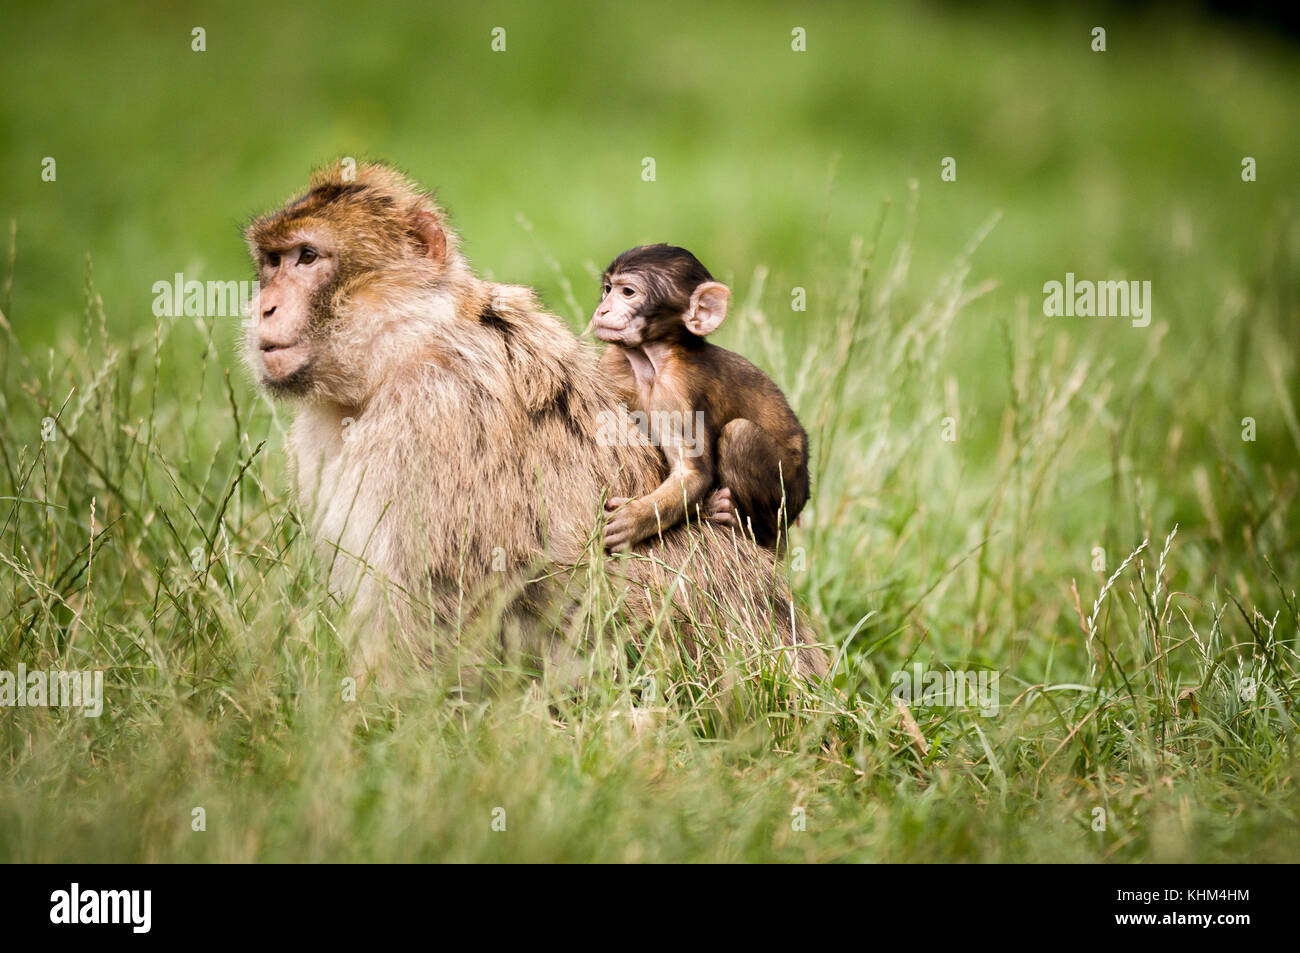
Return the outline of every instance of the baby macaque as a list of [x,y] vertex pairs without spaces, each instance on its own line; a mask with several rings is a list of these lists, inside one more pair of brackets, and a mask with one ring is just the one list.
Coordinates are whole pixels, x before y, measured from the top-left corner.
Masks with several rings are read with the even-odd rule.
[[596,337],[615,346],[605,349],[600,366],[616,383],[628,407],[648,422],[649,437],[661,450],[669,466],[668,478],[654,491],[637,499],[609,498],[604,545],[611,550],[627,548],[692,516],[750,533],[760,545],[779,550],[786,525],[793,524],[809,497],[807,435],[776,384],[747,359],[704,340],[725,320],[731,289],[716,280],[692,253],[682,248],[660,244],[636,247],[618,256],[603,274],[601,301],[591,321]]

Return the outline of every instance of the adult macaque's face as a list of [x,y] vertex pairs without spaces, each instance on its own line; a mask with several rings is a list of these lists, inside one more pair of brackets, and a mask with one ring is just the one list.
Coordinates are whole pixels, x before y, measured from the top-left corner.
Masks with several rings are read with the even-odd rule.
[[249,332],[248,348],[259,355],[262,381],[272,391],[291,392],[305,388],[314,358],[312,332],[313,317],[338,272],[338,261],[320,235],[304,234],[296,241],[281,247],[262,247],[258,249],[259,291]]
[[633,348],[643,342],[647,326],[649,306],[647,282],[641,276],[634,273],[618,273],[612,275],[606,274],[602,284],[602,299],[593,317],[594,334],[600,340]]

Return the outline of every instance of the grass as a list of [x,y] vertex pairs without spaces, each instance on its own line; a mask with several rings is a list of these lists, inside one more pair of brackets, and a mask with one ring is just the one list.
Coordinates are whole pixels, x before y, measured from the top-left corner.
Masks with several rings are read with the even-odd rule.
[[[827,6],[809,14],[758,4],[739,19],[709,8],[686,30],[634,11],[609,14],[608,32],[642,37],[644,53],[595,42],[581,10],[403,13],[407,30],[376,20],[341,35],[329,15],[284,33],[284,52],[267,63],[223,40],[253,28],[240,7],[215,8],[206,60],[188,53],[189,14],[14,11],[1,51],[4,210],[13,221],[0,327],[0,667],[105,669],[104,717],[26,707],[0,710],[0,858],[13,861],[1293,861],[1300,859],[1295,499],[1300,465],[1295,327],[1300,256],[1293,192],[1296,150],[1287,111],[1300,63],[1293,48],[1208,23],[1109,17],[1110,59],[1071,51],[1088,26],[1054,15]],[[605,659],[577,689],[509,676],[490,697],[465,696],[451,665],[346,699],[350,666],[335,633],[344,609],[329,600],[287,489],[281,447],[288,413],[257,396],[236,367],[233,320],[150,317],[151,284],[181,269],[196,278],[246,277],[232,222],[301,183],[308,163],[352,152],[391,155],[443,189],[482,271],[536,284],[576,328],[590,299],[590,264],[644,238],[669,237],[705,251],[741,304],[720,336],[782,383],[813,437],[815,494],[789,553],[794,591],[838,659],[832,684],[806,689],[728,657],[718,678],[677,661],[670,632],[643,651],[611,624]],[[1040,286],[1067,273],[1153,280],[1154,321],[1043,318]],[[892,700],[896,672],[997,671],[999,712]],[[78,56],[149,63],[87,100]],[[486,36],[496,16],[510,28],[511,53],[493,62],[457,36]],[[807,60],[783,57],[794,15],[810,27]],[[230,150],[151,150],[165,132]],[[275,123],[279,92],[294,93],[301,124]],[[60,156],[57,185],[32,175],[45,154]],[[938,157],[958,156],[958,183],[939,182]],[[529,149],[502,148],[506,111]],[[1260,182],[1239,182],[1242,154],[1259,158]],[[644,154],[658,156],[659,183],[638,181]],[[77,135],[122,149],[91,159]],[[808,312],[791,311],[792,287],[808,290]]]

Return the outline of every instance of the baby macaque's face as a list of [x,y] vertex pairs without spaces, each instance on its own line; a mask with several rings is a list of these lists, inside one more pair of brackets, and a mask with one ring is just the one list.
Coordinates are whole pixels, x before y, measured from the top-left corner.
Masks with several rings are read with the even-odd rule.
[[633,272],[606,273],[602,281],[602,298],[592,318],[595,337],[603,341],[618,344],[624,347],[636,347],[644,341],[649,318],[649,290],[648,283],[643,275]]
[[602,279],[602,299],[592,318],[592,329],[598,339],[627,348],[639,348],[655,342],[681,342],[683,332],[699,337],[712,333],[725,317],[729,292],[728,286],[713,280],[706,268],[688,250],[666,245],[651,245],[634,248],[618,256],[606,270]]

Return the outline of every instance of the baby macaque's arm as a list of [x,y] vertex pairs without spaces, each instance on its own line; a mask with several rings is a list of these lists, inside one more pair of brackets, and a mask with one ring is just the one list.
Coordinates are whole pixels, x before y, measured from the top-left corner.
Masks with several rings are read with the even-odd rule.
[[699,514],[699,506],[713,481],[712,448],[706,433],[704,453],[692,454],[684,442],[679,428],[673,434],[660,434],[661,446],[672,465],[667,478],[652,492],[636,499],[612,498],[606,502],[607,519],[604,545],[612,550],[628,547],[667,530],[684,519]]

